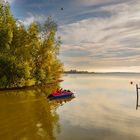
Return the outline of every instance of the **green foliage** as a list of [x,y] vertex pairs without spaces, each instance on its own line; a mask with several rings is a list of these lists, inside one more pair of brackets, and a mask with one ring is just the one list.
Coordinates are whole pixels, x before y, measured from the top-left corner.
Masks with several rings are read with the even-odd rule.
[[44,84],[50,81],[59,79],[63,71],[63,66],[59,59],[58,60],[57,56],[59,53],[60,44],[61,44],[60,38],[56,39],[57,25],[53,20],[49,17],[47,21],[41,26],[37,23],[33,22],[28,28],[26,28],[13,17],[10,12],[10,8],[9,4],[5,3],[0,3],[0,87],[17,87],[35,85],[40,84]]

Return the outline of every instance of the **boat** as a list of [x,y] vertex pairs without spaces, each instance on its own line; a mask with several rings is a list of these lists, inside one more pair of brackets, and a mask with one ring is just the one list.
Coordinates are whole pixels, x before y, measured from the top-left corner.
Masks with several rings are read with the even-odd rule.
[[48,98],[51,99],[60,99],[65,98],[74,97],[74,93],[68,90],[65,90],[61,91],[55,92],[49,95]]

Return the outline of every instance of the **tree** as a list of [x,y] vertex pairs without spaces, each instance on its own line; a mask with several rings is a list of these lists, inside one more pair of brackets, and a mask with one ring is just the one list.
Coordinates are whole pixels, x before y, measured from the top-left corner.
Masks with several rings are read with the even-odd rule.
[[27,86],[36,84],[45,84],[49,81],[56,79],[60,79],[59,78],[63,71],[63,66],[59,59],[58,60],[57,56],[59,53],[59,48],[61,43],[60,38],[56,39],[57,25],[49,16],[48,20],[41,27],[41,29],[39,23],[34,22],[27,28],[24,27],[24,25],[15,20],[15,18],[11,15],[10,11],[10,7],[8,3],[0,3],[0,59],[0,87],[16,87]]

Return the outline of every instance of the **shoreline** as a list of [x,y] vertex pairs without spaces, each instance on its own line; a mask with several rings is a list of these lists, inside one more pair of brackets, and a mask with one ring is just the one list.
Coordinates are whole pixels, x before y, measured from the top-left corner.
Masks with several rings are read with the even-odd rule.
[[5,88],[0,88],[0,91],[7,91],[18,90],[22,90],[35,88],[40,87],[48,87],[54,84],[62,82],[64,80],[58,80],[44,84],[35,85],[27,86],[19,87]]

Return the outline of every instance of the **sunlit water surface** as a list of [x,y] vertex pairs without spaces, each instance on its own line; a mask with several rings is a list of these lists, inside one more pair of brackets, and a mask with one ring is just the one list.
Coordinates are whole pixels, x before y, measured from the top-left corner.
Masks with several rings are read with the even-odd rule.
[[[61,101],[51,101],[47,100],[45,94],[41,91],[29,91],[15,92],[17,91],[9,92],[2,92],[0,95],[0,140],[140,140],[140,108],[136,111],[136,95],[135,84],[140,82],[140,74],[94,74],[90,75],[86,74],[70,74],[63,77],[64,81],[61,83],[61,87],[72,90],[76,92],[74,99],[65,102]],[[132,86],[129,81],[133,81],[134,83]]]

